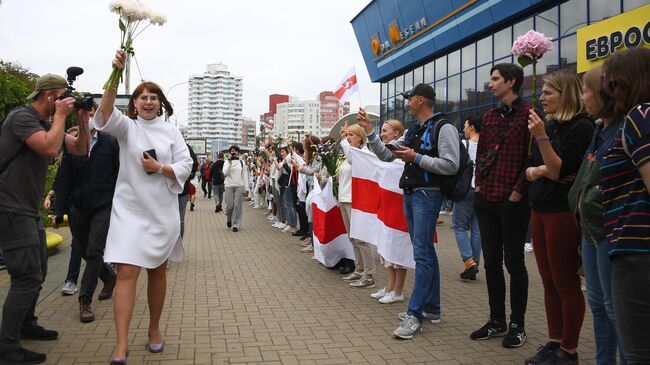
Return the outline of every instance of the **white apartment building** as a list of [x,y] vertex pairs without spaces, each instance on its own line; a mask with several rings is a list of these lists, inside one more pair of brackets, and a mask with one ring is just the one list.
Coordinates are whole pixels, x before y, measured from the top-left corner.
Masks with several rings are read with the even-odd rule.
[[308,133],[320,134],[320,101],[300,101],[295,97],[290,97],[288,102],[277,104],[277,109],[274,121],[275,125],[273,130],[273,134],[280,134],[286,137],[294,138],[298,138],[298,135],[303,136]]
[[243,104],[243,81],[242,77],[231,75],[226,64],[209,64],[205,73],[191,76],[189,80],[189,96],[188,101],[189,105],[188,120],[188,138],[205,138],[209,151],[214,141],[221,145],[241,144],[242,140]]

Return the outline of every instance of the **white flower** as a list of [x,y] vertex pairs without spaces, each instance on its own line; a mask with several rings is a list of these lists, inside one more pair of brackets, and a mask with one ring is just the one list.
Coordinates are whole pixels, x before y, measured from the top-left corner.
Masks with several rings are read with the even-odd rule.
[[149,15],[149,19],[152,24],[161,26],[166,23],[167,19],[166,16],[161,13],[155,12],[151,12]]
[[119,14],[125,9],[131,9],[135,7],[137,5],[131,0],[118,0],[111,2],[109,5],[109,9],[113,12]]

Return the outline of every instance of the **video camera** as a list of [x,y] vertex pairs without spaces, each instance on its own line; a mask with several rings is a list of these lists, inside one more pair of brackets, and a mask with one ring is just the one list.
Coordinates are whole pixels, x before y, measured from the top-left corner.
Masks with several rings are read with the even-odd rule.
[[91,111],[94,105],[94,100],[92,97],[83,95],[81,96],[75,95],[73,84],[76,79],[79,75],[83,74],[84,70],[79,67],[72,66],[67,69],[67,79],[68,85],[66,89],[62,95],[57,99],[60,100],[70,97],[75,98],[74,109],[79,110],[79,109],[87,111]]

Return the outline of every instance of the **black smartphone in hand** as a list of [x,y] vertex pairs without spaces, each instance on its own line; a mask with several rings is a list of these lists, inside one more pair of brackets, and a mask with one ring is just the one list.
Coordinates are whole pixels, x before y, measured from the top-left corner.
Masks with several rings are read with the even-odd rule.
[[391,151],[395,151],[399,149],[399,147],[397,147],[389,143],[388,143],[384,145],[386,146],[385,147]]
[[[148,154],[155,160],[157,160],[157,157],[155,149],[151,149],[144,152],[143,153],[143,158],[147,159],[149,158],[145,155]],[[147,172],[147,174],[153,174],[156,172]]]

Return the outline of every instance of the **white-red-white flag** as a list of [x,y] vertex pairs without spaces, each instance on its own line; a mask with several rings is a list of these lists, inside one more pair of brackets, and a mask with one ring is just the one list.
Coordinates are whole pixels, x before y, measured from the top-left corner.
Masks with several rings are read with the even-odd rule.
[[415,267],[412,246],[404,213],[402,191],[399,187],[399,181],[404,168],[404,163],[399,160],[388,162],[381,161],[371,152],[350,147],[350,156],[352,167],[352,192],[351,237],[356,238],[375,245],[379,254],[386,260],[392,263],[411,268]]
[[338,98],[340,102],[345,102],[353,94],[358,91],[358,86],[355,68],[354,67],[350,68],[344,77],[334,90],[334,95]]
[[263,121],[265,128],[265,130],[268,131],[272,131],[274,126],[274,120],[272,119],[266,119]]
[[314,189],[312,197],[313,231],[313,238],[314,254],[318,261],[327,267],[334,267],[341,259],[346,258],[354,260],[354,254],[351,242],[350,243],[340,210],[333,195],[331,177],[325,186],[322,190],[317,182],[314,185]]

